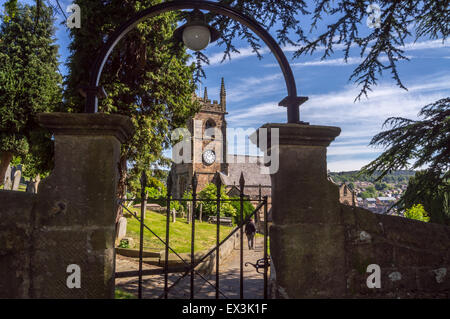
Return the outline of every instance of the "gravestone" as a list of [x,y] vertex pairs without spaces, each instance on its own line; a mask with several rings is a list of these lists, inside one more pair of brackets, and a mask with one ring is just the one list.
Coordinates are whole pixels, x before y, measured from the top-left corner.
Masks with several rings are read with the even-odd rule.
[[4,189],[7,190],[11,190],[12,186],[11,173],[11,167],[12,166],[8,165],[5,176],[4,183]]
[[19,187],[21,178],[21,172],[20,170],[16,170],[14,174],[14,176],[12,184],[12,190],[17,191]]
[[175,223],[176,221],[176,212],[175,208],[172,208],[172,213],[171,211],[172,215],[172,222]]
[[127,226],[127,220],[124,216],[120,217],[117,226],[117,234],[116,236],[119,241],[125,237],[126,236]]
[[192,204],[193,203],[189,202],[187,204],[187,215],[186,220],[187,218],[187,223],[189,224],[191,223],[192,209]]
[[28,193],[34,193],[38,192],[36,190],[36,183],[32,181],[28,181],[30,182],[27,182],[26,191]]
[[201,202],[199,205],[199,221],[202,222],[202,217],[203,205]]

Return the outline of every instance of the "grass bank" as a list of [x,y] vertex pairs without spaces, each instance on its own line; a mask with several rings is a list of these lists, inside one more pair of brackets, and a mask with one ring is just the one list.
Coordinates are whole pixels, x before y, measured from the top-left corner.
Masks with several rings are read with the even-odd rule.
[[[170,223],[169,237],[170,236],[169,244],[173,249],[179,253],[186,253],[191,251],[191,224],[188,224],[185,218],[177,218],[175,223]],[[205,222],[196,221],[195,226],[195,251],[206,250],[216,244],[216,225]],[[151,211],[147,211],[145,219],[145,224],[156,234],[165,241],[166,227],[166,215]],[[148,230],[144,228],[144,250],[155,251],[161,251],[165,249],[164,244],[160,241]],[[127,217],[127,236],[132,238],[138,247],[140,226],[139,221],[132,217]],[[221,225],[220,230],[220,240],[224,239],[229,234],[233,228]],[[139,215],[139,209],[133,208],[132,211]]]

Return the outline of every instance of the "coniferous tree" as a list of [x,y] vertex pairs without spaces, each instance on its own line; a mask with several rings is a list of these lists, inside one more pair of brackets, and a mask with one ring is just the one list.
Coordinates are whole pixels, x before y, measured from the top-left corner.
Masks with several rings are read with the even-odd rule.
[[[120,114],[130,116],[135,126],[135,134],[132,140],[123,145],[120,170],[121,174],[118,192],[119,197],[124,196],[127,174],[127,164],[132,167],[130,173],[138,179],[141,171],[149,169],[152,163],[167,163],[162,155],[163,150],[170,145],[170,130],[176,127],[185,125],[187,118],[196,112],[197,106],[193,99],[195,88],[193,80],[193,66],[187,65],[189,57],[182,45],[173,41],[173,32],[176,27],[177,13],[166,13],[144,21],[131,31],[115,48],[105,65],[100,83],[108,94],[107,98],[99,100],[99,112]],[[81,29],[72,28],[70,32],[72,40],[70,46],[71,54],[68,61],[69,73],[65,81],[66,89],[64,93],[66,111],[83,112],[85,100],[79,93],[79,88],[88,84],[89,74],[93,60],[101,48],[105,40],[118,26],[141,10],[160,2],[159,0],[146,0],[127,2],[116,0],[104,2],[85,0],[76,0],[81,10]]]
[[36,22],[36,7],[26,5],[18,7],[17,12],[6,22],[2,22],[0,29],[0,159],[0,182],[3,182],[6,169],[13,156],[20,156],[26,168],[25,172],[30,178],[51,170],[51,160],[52,154],[50,137],[49,133],[39,127],[34,116],[40,112],[49,112],[56,109],[61,100],[61,76],[58,71],[57,52],[58,47],[54,43],[54,32],[52,10],[45,6],[41,7],[39,18]]
[[[361,91],[357,98],[367,94],[378,81],[378,76],[385,72],[391,72],[393,78],[401,88],[405,88],[397,69],[398,62],[409,58],[404,54],[405,40],[422,38],[446,40],[450,32],[450,2],[446,0],[375,0],[316,0],[312,1],[296,0],[218,0],[217,2],[230,6],[251,17],[274,34],[278,44],[296,47],[294,59],[312,53],[324,48],[322,58],[327,59],[337,50],[343,50],[345,59],[349,58],[351,48],[359,48],[362,61],[354,70],[350,79],[361,85]],[[218,43],[225,46],[224,59],[230,57],[230,53],[239,51],[234,44],[234,39],[246,39],[259,57],[262,46],[261,40],[245,26],[238,22],[225,16],[209,13],[206,19],[220,31],[221,35]],[[379,23],[376,27],[368,28],[367,23],[368,19],[373,20],[373,12],[368,12],[369,5],[377,4],[380,8]],[[18,0],[9,0],[5,2],[3,19],[8,19],[15,14]],[[196,78],[204,75],[200,66],[208,62],[208,58],[201,52],[196,52],[197,62]],[[59,0],[47,0],[47,3],[62,10]],[[149,5],[136,0],[134,7],[138,10]],[[122,8],[127,7],[110,0],[107,5]],[[115,21],[124,21],[126,15]],[[99,18],[102,13],[98,12],[94,17]],[[36,5],[40,6],[41,0],[36,0]],[[94,13],[88,10],[86,14]]]
[[378,176],[379,181],[389,172],[405,168],[416,169],[426,168],[420,172],[416,173],[415,177],[410,179],[407,190],[397,205],[400,210],[405,210],[416,204],[422,204],[430,215],[432,222],[450,223],[450,117],[450,98],[444,98],[423,108],[419,114],[424,119],[414,120],[396,117],[387,119],[385,124],[391,127],[377,135],[371,140],[371,145],[379,145],[387,148],[380,156],[362,169],[362,173],[372,174],[378,171],[382,173]]

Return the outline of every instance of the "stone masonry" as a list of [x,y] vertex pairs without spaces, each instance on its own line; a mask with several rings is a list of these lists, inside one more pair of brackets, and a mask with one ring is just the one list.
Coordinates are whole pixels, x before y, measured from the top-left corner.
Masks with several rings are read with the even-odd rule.
[[[0,191],[0,272],[0,298],[114,298],[114,238],[115,234],[116,190],[118,178],[118,166],[121,144],[132,134],[132,124],[129,118],[117,115],[52,113],[39,115],[39,122],[54,134],[55,142],[55,166],[50,176],[42,181],[37,194],[6,191]],[[72,264],[79,265],[81,272],[81,287],[69,289],[66,283],[68,275],[67,267]]]
[[[339,204],[339,191],[336,185],[327,180],[326,157],[326,148],[340,132],[340,128],[297,124],[267,124],[262,127],[269,129],[268,142],[273,129],[279,129],[279,170],[271,176],[272,182],[272,215],[273,223],[270,229],[271,273],[271,298],[450,298],[450,227],[437,224],[426,223],[393,216],[377,215],[360,208]],[[367,265],[379,264],[381,272],[381,288],[368,288],[366,282],[371,272],[367,272]],[[268,151],[274,149],[272,144]]]

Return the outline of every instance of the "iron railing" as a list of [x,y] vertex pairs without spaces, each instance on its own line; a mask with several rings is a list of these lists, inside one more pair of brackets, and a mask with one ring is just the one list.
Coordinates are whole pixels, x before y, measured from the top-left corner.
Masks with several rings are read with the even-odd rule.
[[[258,204],[250,215],[244,217],[244,201],[255,201],[246,197],[244,192],[245,182],[243,174],[241,174],[239,185],[239,198],[231,198],[225,199],[221,198],[222,182],[217,172],[214,181],[216,188],[216,198],[210,199],[200,199],[201,202],[216,201],[216,245],[200,258],[196,259],[195,254],[196,209],[198,200],[197,188],[198,184],[197,175],[194,174],[191,182],[192,198],[172,198],[172,179],[170,175],[167,181],[166,210],[166,225],[165,241],[159,236],[144,222],[148,198],[146,192],[147,180],[144,173],[141,178],[141,194],[140,217],[122,203],[132,200],[119,200],[119,204],[132,216],[140,222],[139,245],[139,271],[116,272],[116,278],[133,277],[138,276],[138,299],[142,298],[142,278],[146,275],[164,275],[164,293],[159,297],[167,299],[170,291],[186,276],[190,274],[190,299],[195,298],[195,276],[199,277],[215,289],[215,298],[218,299],[221,294],[224,298],[228,298],[220,288],[220,247],[239,230],[240,249],[239,298],[244,299],[244,255],[243,242],[244,227],[252,217],[259,221],[257,213],[263,208],[264,212],[263,232],[264,236],[264,257],[254,263],[248,262],[245,265],[253,265],[259,274],[259,268],[263,268],[263,278],[264,282],[263,297],[267,300],[268,274],[269,263],[267,242],[268,236],[268,221],[267,217],[268,203],[267,196],[261,196],[261,190],[257,200]],[[186,260],[169,245],[170,239],[170,209],[172,201],[192,202],[192,209],[190,214],[191,228],[191,242],[190,261]],[[143,269],[143,245],[145,228],[164,245],[165,260],[163,269]],[[240,205],[239,218],[239,223],[224,239],[220,240],[220,222],[221,202],[239,201]],[[215,252],[215,282],[213,283],[195,269],[210,256]],[[181,276],[176,279],[169,287],[168,273],[181,272],[178,270],[169,270],[169,251],[182,261],[185,266]]]

